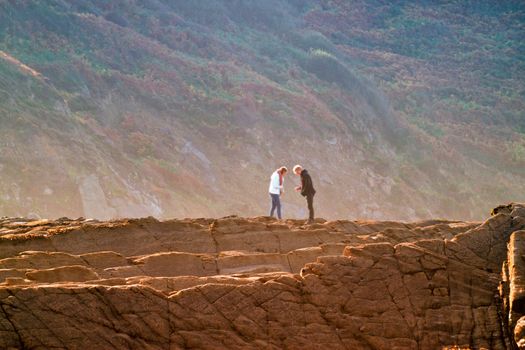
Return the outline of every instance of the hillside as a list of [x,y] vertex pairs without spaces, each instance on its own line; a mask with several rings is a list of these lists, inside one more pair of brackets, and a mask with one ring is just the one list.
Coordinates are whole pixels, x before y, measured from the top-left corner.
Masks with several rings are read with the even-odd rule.
[[[494,205],[511,200],[525,201],[525,140],[524,35],[525,5],[520,1],[395,2],[377,1],[225,1],[98,1],[52,0],[48,1],[0,1],[0,215],[17,216],[112,218],[154,215],[159,218],[265,214],[268,206],[267,184],[271,171],[282,164],[302,163],[315,178],[317,215],[328,218],[366,218],[414,220],[433,217],[478,220]],[[294,179],[286,178],[285,216],[304,217],[305,202],[292,191]]]
[[445,220],[430,220],[414,222],[327,220],[319,219],[313,225],[304,225],[302,220],[278,221],[269,217],[170,220],[160,221],[153,218],[115,220],[106,222],[85,219],[33,220],[22,218],[2,218],[0,224],[0,348],[115,349],[325,349],[511,349],[525,345],[525,311],[523,307],[525,266],[522,258],[525,251],[525,205],[514,203],[494,209],[493,215],[483,223]]

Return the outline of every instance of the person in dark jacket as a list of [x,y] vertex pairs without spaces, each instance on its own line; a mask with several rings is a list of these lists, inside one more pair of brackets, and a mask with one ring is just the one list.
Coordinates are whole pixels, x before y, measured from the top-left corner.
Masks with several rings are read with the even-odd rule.
[[296,190],[300,192],[303,197],[306,197],[309,213],[309,218],[306,224],[310,224],[314,222],[314,216],[313,199],[316,192],[313,186],[312,180],[307,170],[303,169],[301,165],[297,165],[293,167],[293,172],[297,175],[301,177],[301,186],[296,187]]

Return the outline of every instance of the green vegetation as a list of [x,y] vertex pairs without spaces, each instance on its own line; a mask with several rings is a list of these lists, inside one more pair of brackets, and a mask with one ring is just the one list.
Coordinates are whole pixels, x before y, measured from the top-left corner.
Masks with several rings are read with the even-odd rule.
[[509,150],[512,156],[512,159],[517,162],[524,162],[525,164],[525,142],[513,142],[509,144]]
[[[218,193],[226,188],[233,168],[248,164],[247,179],[253,179],[276,158],[312,151],[318,167],[337,173],[336,163],[350,173],[360,166],[397,179],[393,197],[415,207],[436,200],[435,209],[445,216],[447,195],[460,203],[504,172],[523,176],[525,120],[525,6],[523,1],[510,0],[395,2],[364,1],[268,0],[127,1],[0,1],[0,50],[41,74],[37,78],[15,62],[0,58],[0,124],[19,139],[0,158],[0,163],[10,161],[30,170],[34,162],[47,161],[54,170],[42,176],[24,172],[35,188],[66,176],[71,193],[59,195],[61,203],[72,200],[76,179],[89,173],[102,173],[112,193],[124,196],[128,188],[113,177],[117,173],[145,193],[159,191],[157,183],[175,187],[174,194],[182,193],[179,187],[195,189],[183,195],[219,212]],[[480,204],[503,200],[520,185],[504,181],[476,199]],[[246,206],[244,196],[252,187],[243,179],[236,199],[239,208]],[[334,211],[348,213],[349,201],[342,198],[339,204],[326,203]],[[179,153],[189,139],[198,150],[197,155]],[[377,189],[369,189],[368,198],[381,198]],[[325,140],[337,140],[337,144],[328,146]],[[170,201],[172,212],[180,213]],[[460,213],[459,205],[449,210]],[[428,210],[418,210],[422,217]],[[105,165],[113,164],[114,172]]]
[[419,128],[429,135],[436,138],[440,138],[444,136],[445,135],[445,131],[437,124],[429,121],[419,116],[416,117],[411,117],[409,120],[413,123]]

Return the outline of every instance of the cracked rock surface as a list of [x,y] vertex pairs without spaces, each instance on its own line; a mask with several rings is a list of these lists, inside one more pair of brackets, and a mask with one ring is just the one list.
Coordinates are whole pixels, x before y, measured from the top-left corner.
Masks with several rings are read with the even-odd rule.
[[509,349],[524,343],[525,316],[523,291],[525,242],[524,205],[500,206],[484,223],[438,220],[410,223],[367,221],[326,221],[319,219],[311,226],[295,220],[279,221],[265,217],[250,218],[194,219],[160,221],[150,218],[100,222],[81,218],[33,221],[22,218],[0,218],[0,348],[135,349],[327,349]]

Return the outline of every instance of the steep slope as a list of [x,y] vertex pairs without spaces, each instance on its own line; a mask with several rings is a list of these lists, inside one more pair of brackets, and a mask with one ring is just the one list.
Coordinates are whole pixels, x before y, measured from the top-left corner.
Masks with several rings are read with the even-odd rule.
[[[500,201],[525,200],[525,158],[523,82],[523,5],[520,1],[475,3],[455,2],[444,5],[430,1],[423,4],[356,1],[118,1],[107,2],[54,0],[43,2],[0,2],[0,210],[4,215],[83,216],[101,218],[153,215],[157,217],[189,216],[258,215],[267,211],[266,183],[271,170],[282,164],[302,163],[312,172],[318,191],[318,215],[325,217],[361,217],[411,219],[437,217],[481,219],[484,212]],[[290,192],[284,198],[287,217],[304,216],[304,200]],[[293,181],[286,179],[289,190]]]

